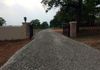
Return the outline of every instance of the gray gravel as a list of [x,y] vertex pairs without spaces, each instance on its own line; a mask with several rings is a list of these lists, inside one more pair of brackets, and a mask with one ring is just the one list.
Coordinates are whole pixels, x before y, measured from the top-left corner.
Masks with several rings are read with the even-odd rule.
[[64,36],[54,32],[51,30],[45,30],[40,32],[36,35],[36,36],[34,40],[13,55],[4,66],[1,67],[0,70],[100,70],[100,51],[97,50],[86,45],[75,41],[68,38]]

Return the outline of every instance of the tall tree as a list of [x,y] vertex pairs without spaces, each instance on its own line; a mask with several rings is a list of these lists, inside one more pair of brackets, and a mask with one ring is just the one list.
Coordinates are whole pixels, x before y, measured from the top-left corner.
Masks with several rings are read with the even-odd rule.
[[48,23],[46,21],[42,23],[41,26],[42,29],[45,29],[49,27]]
[[33,26],[34,29],[36,29],[40,28],[40,23],[39,19],[34,19],[36,20],[33,20],[30,22]]
[[47,5],[47,9],[46,12],[49,12],[47,11],[54,7],[58,7],[58,6],[63,9],[67,12],[71,13],[72,15],[74,13],[75,16],[77,16],[77,20],[76,18],[78,25],[80,23],[81,19],[82,8],[82,4],[83,0],[42,0],[42,2],[46,7]]
[[6,20],[1,17],[0,18],[0,26],[4,26],[2,25],[5,24],[6,21],[4,21]]
[[87,13],[87,18],[88,24],[89,22],[92,26],[95,22],[96,17],[95,16],[97,13],[100,12],[100,10],[99,12],[98,10],[96,6],[99,4],[100,4],[99,0],[85,0],[84,2],[85,10],[86,15]]
[[[61,9],[59,10],[51,21],[50,24],[51,22],[51,26],[54,25],[54,27],[58,27],[62,28],[63,24],[64,23],[69,23],[69,21],[75,21],[76,19],[76,14],[72,12],[76,12],[74,8],[67,8],[67,11],[65,7],[61,7],[63,8],[59,8]],[[67,25],[68,24],[66,24],[66,25]]]
[[70,14],[69,17],[71,14],[76,17],[73,19],[76,20],[78,24],[81,23],[82,20],[84,19],[92,23],[94,23],[95,17],[95,13],[97,13],[97,11],[96,7],[99,3],[100,5],[100,0],[42,0],[42,2],[46,7],[47,5],[47,10],[46,11],[50,10],[51,8],[61,6],[59,7],[66,11],[67,14],[68,12]]

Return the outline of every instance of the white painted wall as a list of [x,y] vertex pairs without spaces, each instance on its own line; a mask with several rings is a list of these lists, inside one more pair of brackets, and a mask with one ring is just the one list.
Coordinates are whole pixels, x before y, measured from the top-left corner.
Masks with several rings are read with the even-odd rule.
[[28,38],[26,31],[26,27],[24,26],[7,26],[5,27],[0,27],[0,40],[13,40],[24,39]]

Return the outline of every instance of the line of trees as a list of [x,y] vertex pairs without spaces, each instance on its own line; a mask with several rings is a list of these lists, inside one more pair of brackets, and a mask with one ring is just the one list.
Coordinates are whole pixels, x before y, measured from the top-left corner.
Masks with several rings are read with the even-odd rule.
[[35,19],[30,22],[32,25],[34,29],[44,29],[49,28],[48,22],[45,21],[43,22],[41,24],[39,19]]
[[[47,21],[45,21],[41,23],[40,24],[40,20],[39,19],[35,19],[30,22],[34,29],[44,29],[49,28],[49,25]],[[4,18],[0,17],[0,26],[3,26],[6,22]],[[26,22],[27,21],[27,17],[24,17],[24,21]]]

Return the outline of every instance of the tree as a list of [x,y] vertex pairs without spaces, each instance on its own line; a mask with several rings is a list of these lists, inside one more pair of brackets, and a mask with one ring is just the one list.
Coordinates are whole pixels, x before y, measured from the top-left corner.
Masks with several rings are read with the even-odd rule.
[[61,24],[60,26],[60,23],[56,17],[55,15],[54,17],[50,22],[50,27],[53,28],[51,27],[56,28],[60,28]]
[[95,7],[99,4],[100,4],[100,1],[98,0],[85,0],[84,3],[84,8],[85,6],[84,10],[86,11],[84,11],[87,17],[85,17],[88,23],[90,23],[92,25],[96,24],[95,23],[96,16],[95,15],[99,12],[100,12],[100,10],[97,9],[99,8]]
[[30,22],[33,26],[34,29],[36,29],[40,28],[40,23],[39,19],[34,19],[36,20],[33,20]]
[[76,16],[76,14],[72,12],[75,12],[75,9],[71,8],[71,9],[66,10],[66,8],[62,7],[63,8],[59,8],[61,9],[59,10],[51,21],[50,23],[51,27],[58,27],[62,28],[64,22],[65,23],[69,23],[69,21],[74,21],[76,18],[75,14]]
[[[60,8],[64,10],[65,12],[66,10],[66,13],[70,14],[67,16],[71,16],[70,20],[71,19],[73,18],[73,20],[76,20],[78,24],[78,25],[84,20],[88,21],[88,23],[94,23],[95,17],[95,15],[97,12],[98,11],[96,7],[99,3],[100,5],[100,0],[42,0],[42,2],[46,7],[47,5],[47,9],[46,12],[51,9],[51,8],[60,6]],[[62,11],[61,9],[60,13]],[[99,11],[100,13],[100,10]]]
[[49,27],[47,22],[46,21],[42,23],[41,26],[42,29],[45,29]]
[[55,18],[54,19],[50,21],[50,26],[51,28],[55,28],[58,27],[59,24]]
[[[77,22],[79,24],[81,20],[81,12],[82,12],[82,0],[42,0],[42,3],[46,6],[47,6],[47,9],[46,12],[48,12],[48,10],[50,10],[51,8],[60,6],[61,9],[65,10],[68,14],[71,13],[71,16],[74,13],[74,16],[76,16],[75,20],[76,19]],[[77,19],[76,18],[77,18]],[[67,22],[67,21],[66,21]],[[78,25],[77,26],[78,26]],[[77,28],[78,29],[78,28]]]
[[0,26],[4,26],[2,25],[5,24],[6,21],[1,17],[0,18]]

